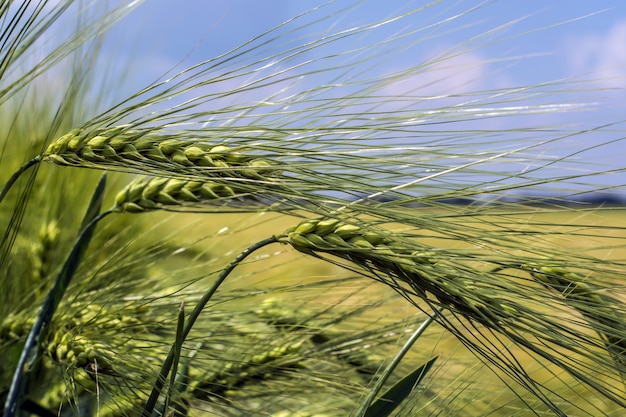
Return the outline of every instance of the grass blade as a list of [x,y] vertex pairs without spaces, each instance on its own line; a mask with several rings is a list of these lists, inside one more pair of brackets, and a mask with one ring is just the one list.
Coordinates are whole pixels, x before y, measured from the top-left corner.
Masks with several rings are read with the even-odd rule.
[[[377,381],[365,400],[361,405],[356,415],[365,417],[380,416],[375,411],[371,411],[376,403],[372,403],[375,397],[381,389],[383,385],[410,349],[440,313],[443,309],[439,308],[420,325],[407,341],[384,371]],[[403,391],[399,388],[394,393],[394,398],[398,398]],[[383,403],[377,408],[390,401],[384,396],[389,394],[389,392],[382,396]],[[398,402],[388,404],[393,405],[392,409],[400,403]],[[433,359],[430,365],[426,371],[432,366]],[[420,367],[423,368],[429,363]]]
[[17,411],[23,394],[25,390],[25,375],[33,371],[39,356],[39,342],[44,334],[68,286],[91,239],[97,221],[109,213],[108,211],[98,215],[101,208],[106,181],[106,174],[103,174],[99,181],[81,225],[82,232],[77,239],[42,306],[35,322],[28,335],[13,378],[5,406],[4,417],[13,417],[17,415]]
[[437,358],[436,356],[423,365],[416,369],[399,381],[370,406],[363,417],[384,417],[389,416],[394,409],[403,401],[408,397],[416,385],[420,383],[433,366]]
[[183,333],[185,321],[184,308],[184,303],[181,303],[179,310],[174,350],[174,356],[170,379],[170,385],[166,397],[163,411],[160,415],[167,415],[171,400],[172,395],[175,389],[177,373],[183,342]]

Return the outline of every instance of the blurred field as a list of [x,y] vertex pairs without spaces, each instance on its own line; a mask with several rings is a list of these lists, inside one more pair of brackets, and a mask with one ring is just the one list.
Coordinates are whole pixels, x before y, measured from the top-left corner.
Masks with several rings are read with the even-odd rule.
[[[570,249],[611,262],[626,262],[626,209],[621,208],[583,211],[553,210],[526,208],[521,213],[518,208],[514,214],[510,210],[496,209],[466,217],[456,214],[447,220],[462,226],[487,229],[504,228],[515,234],[528,233],[528,239],[522,241],[524,245],[519,251],[534,248],[538,251],[554,248]],[[233,214],[148,213],[140,216],[146,216],[148,222],[156,225],[153,232],[163,237],[169,236],[181,253],[187,250],[197,251],[199,256],[211,258],[217,267],[225,261],[231,259],[248,246],[261,239],[279,234],[302,220],[298,217],[274,213]],[[246,285],[262,287],[266,285],[288,285],[311,284],[318,280],[351,275],[337,266],[305,256],[289,248],[276,244],[261,251],[237,269],[238,273],[228,281],[228,285]],[[468,242],[442,239],[435,234],[424,231],[423,243],[435,249],[445,243],[447,248],[460,249],[473,246]],[[396,306],[389,312],[393,315],[405,310]],[[433,214],[433,210],[422,211],[418,209],[414,212],[418,216],[422,213]],[[381,285],[376,285],[378,291],[386,289]],[[463,208],[455,207],[453,211],[457,212]]]
[[[384,285],[279,245],[274,245],[261,251],[236,270],[224,288],[257,291],[260,296],[247,299],[251,310],[267,299],[278,299],[288,309],[295,311],[308,308],[319,311],[328,308],[364,309],[362,313],[347,322],[346,326],[361,330],[377,324],[407,322],[405,335],[398,334],[398,347],[424,316],[411,304]],[[591,255],[607,262],[623,263],[626,259],[626,210],[621,208],[594,210],[550,210],[543,208],[518,208],[514,212],[500,208],[481,211],[470,216],[461,216],[464,207],[452,207],[450,211],[415,210],[415,215],[440,215],[461,226],[489,229],[506,229],[515,234],[529,233],[520,252],[533,248],[535,252],[548,254],[556,248],[579,251],[586,256]],[[411,353],[405,366],[413,368],[434,356],[439,356],[439,361],[420,397],[420,405],[434,414],[483,415],[489,410],[495,415],[537,415],[528,411],[528,406],[487,369],[483,363],[454,337],[438,326],[432,326]],[[188,243],[212,260],[202,266],[215,265],[216,270],[248,245],[298,223],[300,219],[279,214],[152,214],[155,223],[162,222],[158,233],[171,233],[175,241],[179,239],[181,251]],[[534,359],[508,343],[501,344],[493,334],[493,349],[511,349],[528,372],[568,400],[589,395],[588,391],[569,376],[540,360]],[[454,249],[470,248],[471,243],[446,239],[425,233],[424,242],[430,245],[445,244]],[[614,405],[599,399],[595,407],[604,413],[617,415],[621,411]],[[615,296],[623,295],[624,282],[616,282]],[[396,351],[374,351],[380,356],[389,359]],[[263,289],[284,286],[284,290],[276,290],[264,295]],[[531,400],[536,411],[543,409],[537,400]],[[239,309],[242,301],[236,301]]]
[[[198,333],[206,330],[212,314],[228,312],[235,314],[257,310],[266,303],[275,301],[286,315],[312,314],[320,318],[332,318],[338,311],[353,312],[353,316],[333,328],[347,335],[386,325],[397,325],[384,344],[371,341],[363,346],[363,351],[384,366],[426,316],[419,309],[385,285],[332,264],[300,253],[286,246],[275,244],[258,251],[237,268],[218,292],[224,296],[209,304],[202,315],[209,320],[201,325]],[[115,232],[117,221],[147,225],[146,231],[130,242],[117,242],[137,248],[147,248],[156,243],[167,248],[166,256],[150,258],[147,266],[152,274],[166,281],[156,294],[145,295],[156,298],[172,293],[207,289],[225,265],[249,245],[270,236],[279,234],[301,221],[302,217],[273,213],[242,214],[182,213],[153,212],[142,214],[117,214],[103,222],[97,233],[106,234],[109,227]],[[522,207],[496,208],[452,206],[447,209],[410,209],[405,214],[450,223],[451,228],[503,235],[503,239],[520,242],[520,253],[552,254],[561,251],[595,257],[610,263],[626,263],[626,209],[618,208],[575,210]],[[412,402],[419,415],[500,416],[555,415],[537,400],[527,395],[518,397],[504,382],[511,384],[517,393],[524,393],[523,388],[511,382],[501,370],[496,374],[455,337],[438,325],[432,325],[403,362],[395,377],[403,375],[434,357],[439,357],[434,368]],[[531,376],[564,398],[563,409],[576,416],[578,410],[566,402],[586,397],[597,398],[594,409],[583,401],[582,411],[619,416],[623,410],[590,392],[570,376],[541,360],[532,357],[507,341],[499,342],[496,335],[486,332],[480,337],[496,354],[509,350]],[[432,247],[459,250],[481,250],[473,243],[424,229],[419,232],[420,243]],[[615,281],[615,297],[623,296],[625,285]],[[185,301],[189,312],[198,297]],[[403,230],[403,225],[389,224],[388,229]],[[417,305],[429,311],[422,302]]]

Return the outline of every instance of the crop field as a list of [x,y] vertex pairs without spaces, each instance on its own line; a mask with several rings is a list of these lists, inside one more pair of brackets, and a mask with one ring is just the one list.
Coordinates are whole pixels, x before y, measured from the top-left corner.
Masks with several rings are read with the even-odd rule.
[[[330,313],[335,310],[359,312],[335,327],[345,334],[359,335],[363,330],[389,325],[395,330],[385,335],[389,340],[368,343],[364,351],[382,367],[406,337],[425,316],[415,309],[415,305],[382,283],[357,275],[336,265],[310,258],[289,248],[278,246],[263,251],[240,267],[223,288],[229,290],[259,294],[244,301],[239,299],[224,304],[225,310],[238,311],[269,305],[292,320],[303,311]],[[496,375],[506,379],[506,374],[488,367],[474,352],[440,326],[433,325],[406,356],[404,372],[437,355],[438,362],[416,399],[423,413],[480,415],[487,410],[493,415],[527,415],[525,400],[516,397]],[[626,248],[616,246],[626,238],[626,211],[621,208],[573,210],[525,207],[507,208],[482,208],[468,219],[463,213],[475,211],[470,208],[453,206],[447,209],[405,209],[413,216],[438,216],[463,226],[493,230],[495,225],[509,229],[511,233],[541,231],[540,238],[532,244],[549,250],[556,246],[565,250],[590,248],[608,262],[623,262],[626,256]],[[261,237],[270,236],[296,222],[298,218],[279,214],[262,213],[253,215],[229,214],[169,214],[156,216],[154,222],[164,234],[184,230],[185,241],[198,242],[195,248],[210,258],[214,254],[228,258]],[[586,388],[545,360],[539,361],[527,352],[509,343],[498,345],[498,336],[486,335],[495,353],[512,354],[523,367],[546,386],[570,398],[593,395]],[[472,245],[467,242],[434,237],[435,233],[426,233],[419,240],[434,249],[468,250]],[[590,408],[585,399],[576,405],[593,412],[601,411],[610,415],[621,412],[619,407],[599,401]],[[556,316],[563,320],[580,320],[576,311],[564,312],[545,304],[538,307],[546,314]],[[619,278],[614,282],[616,293],[621,293],[623,284]],[[537,286],[520,279],[518,285]],[[390,229],[401,230],[402,226],[397,224]],[[593,282],[595,275],[589,275],[588,281]],[[533,404],[534,413],[541,407]],[[606,247],[617,247],[607,252]],[[578,328],[585,332],[585,325]],[[552,415],[547,411],[540,415]]]
[[[217,38],[226,51],[207,55],[199,45],[154,79],[149,74],[164,61],[112,59],[136,22],[116,32],[119,23],[141,11],[142,2],[41,1],[0,3],[0,405],[3,417],[158,417],[197,417],[622,416],[626,407],[626,207],[616,203],[626,196],[621,148],[626,140],[623,115],[615,116],[612,95],[624,94],[617,75],[597,80],[571,77],[517,85],[497,74],[542,52],[511,55],[520,39],[584,20],[579,17],[517,28],[525,19],[501,20],[501,2],[413,2],[392,7],[391,3],[329,1],[301,12],[228,50],[226,33]],[[122,83],[125,74],[141,74],[142,86]],[[606,196],[605,204],[589,204],[589,196]],[[360,14],[376,3],[385,13]]]

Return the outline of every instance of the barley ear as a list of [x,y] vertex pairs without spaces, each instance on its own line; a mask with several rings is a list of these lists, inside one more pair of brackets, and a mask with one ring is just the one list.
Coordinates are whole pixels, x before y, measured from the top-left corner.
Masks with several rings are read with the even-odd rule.
[[247,210],[256,211],[265,207],[260,201],[243,190],[213,181],[182,180],[174,178],[152,177],[154,178],[142,178],[134,181],[116,195],[114,210],[120,212],[138,213],[154,210],[178,210],[210,208],[216,209],[220,207],[235,210]]
[[616,305],[615,301],[600,293],[599,288],[595,288],[590,282],[580,275],[560,266],[541,264],[525,264],[520,267],[545,286],[560,293],[568,303],[590,321],[597,324],[594,327],[600,335],[604,338],[607,349],[614,358],[620,368],[620,372],[626,375],[626,327],[624,319],[614,307]]
[[[340,222],[333,219],[312,219],[303,222],[285,232],[292,247],[306,254],[328,253],[356,264],[367,270],[375,270],[378,277],[389,276],[387,283],[400,292],[411,292],[429,302],[435,302],[452,309],[470,319],[492,327],[504,319],[509,319],[516,310],[512,307],[492,298],[487,294],[481,294],[471,290],[471,282],[467,282],[447,276],[447,272],[438,271],[432,251],[410,242],[402,242],[399,237],[385,230],[368,226],[361,227],[355,224]],[[401,288],[399,281],[407,285]]]
[[222,144],[212,144],[201,141],[175,139],[169,134],[146,130],[133,129],[129,126],[123,125],[111,128],[83,129],[75,129],[58,138],[48,146],[43,156],[43,160],[62,165],[121,170],[136,172],[149,172],[156,175],[167,173],[188,179],[199,179],[226,178],[250,181],[261,181],[266,184],[281,182],[281,165],[275,161],[255,155],[251,147],[235,147]]

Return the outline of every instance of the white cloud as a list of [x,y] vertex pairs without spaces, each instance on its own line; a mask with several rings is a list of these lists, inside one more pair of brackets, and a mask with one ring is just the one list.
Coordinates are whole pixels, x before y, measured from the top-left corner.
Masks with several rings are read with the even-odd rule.
[[405,95],[428,97],[443,96],[452,96],[480,90],[484,87],[483,83],[486,71],[485,59],[475,53],[466,53],[425,64],[423,70],[406,77],[402,77],[398,81],[390,83],[384,90],[388,94],[398,97]]
[[574,74],[589,74],[598,79],[606,87],[626,87],[626,20],[621,20],[614,24],[605,34],[590,34],[577,36],[568,40],[566,44],[570,68]]

